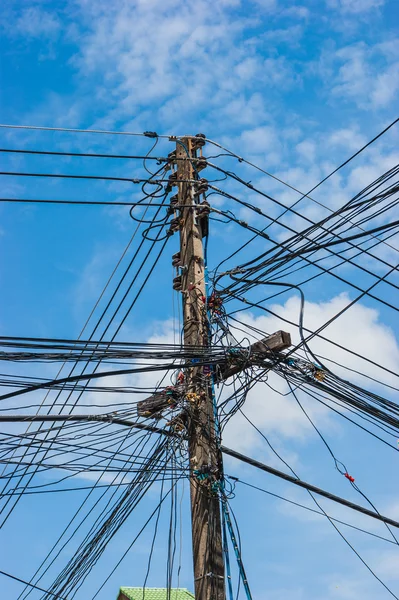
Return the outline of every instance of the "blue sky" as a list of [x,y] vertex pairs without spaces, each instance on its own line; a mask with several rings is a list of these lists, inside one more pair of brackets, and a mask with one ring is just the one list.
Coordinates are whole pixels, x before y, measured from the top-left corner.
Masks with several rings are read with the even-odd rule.
[[[175,0],[124,0],[114,3],[84,0],[73,2],[8,1],[0,10],[1,48],[1,122],[68,128],[100,129],[180,135],[201,132],[305,192],[397,117],[399,82],[398,5],[390,0],[308,0],[302,3],[280,0],[200,0],[182,3]],[[5,205],[0,207],[1,295],[0,329],[2,334],[75,338],[134,230],[126,208]],[[239,484],[232,505],[240,525],[245,563],[254,597],[260,600],[372,600],[389,597],[324,519]],[[358,502],[362,499],[337,472],[330,456],[295,404],[263,387],[250,394],[245,410],[303,479]],[[304,397],[307,407],[337,454],[382,513],[399,519],[397,454]],[[31,496],[21,502],[2,533],[1,568],[24,579],[28,579],[83,496],[73,491],[67,497],[60,494]],[[395,370],[399,363],[396,312],[364,299],[328,330],[331,338]],[[170,256],[177,249],[174,241],[122,331],[119,339],[169,341],[177,327],[172,315],[179,297],[172,298]],[[312,196],[334,210],[398,161],[399,130],[394,128]],[[139,154],[150,149],[149,140],[131,137],[0,129],[1,147]],[[3,197],[127,200],[139,192],[126,183],[54,181],[3,176]],[[2,170],[98,174],[139,177],[142,168],[124,160],[113,164],[95,160],[2,156]],[[359,553],[398,596],[399,592],[399,553],[394,545],[342,528]],[[330,277],[323,285],[306,286],[306,325],[312,330],[354,298],[354,291]],[[156,490],[122,528],[76,598],[91,598],[101,582],[104,570],[115,565],[157,500]],[[149,528],[98,596],[102,600],[116,596],[119,585],[141,586],[152,534]],[[283,468],[244,420],[238,415],[226,432],[225,444]],[[306,493],[227,459],[225,472],[310,506]],[[234,226],[212,223],[209,256],[213,267],[248,236]],[[226,159],[226,164],[286,205],[296,200],[297,194],[254,170]],[[161,518],[160,536],[148,585],[165,585],[164,555],[168,513]],[[192,590],[187,513],[188,488],[186,484],[182,513],[184,538],[180,584]],[[336,517],[386,536],[386,528],[324,501],[322,506]],[[268,304],[279,314],[296,321],[299,299],[288,294]],[[246,321],[266,331],[282,328],[279,320],[253,310]],[[301,214],[317,220],[326,214],[321,207],[307,200],[301,204]],[[13,598],[21,592],[21,585],[1,577],[2,596]],[[338,361],[343,357],[339,351],[314,340],[314,350]],[[274,218],[282,209],[248,193],[248,197]],[[340,273],[367,287],[367,276],[344,266]],[[257,256],[268,246],[266,242],[256,242],[242,256]],[[283,222],[295,228],[306,227],[301,217],[287,215]],[[397,263],[397,251],[383,247],[379,256]],[[156,151],[162,157],[173,149],[173,143],[161,141]],[[347,354],[345,365],[365,371],[364,364]],[[238,215],[257,225],[245,209],[235,208]],[[214,198],[220,208],[231,209],[229,202]],[[369,374],[378,379],[384,375],[370,366]],[[54,372],[52,365],[41,368],[46,377]],[[220,186],[235,193],[237,188],[229,182]],[[285,232],[275,228],[275,236],[281,240]],[[384,299],[393,293],[384,288]]]

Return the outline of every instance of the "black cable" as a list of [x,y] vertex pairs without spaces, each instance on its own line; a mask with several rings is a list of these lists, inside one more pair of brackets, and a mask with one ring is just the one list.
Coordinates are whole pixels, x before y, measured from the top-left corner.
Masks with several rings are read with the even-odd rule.
[[140,201],[138,202],[109,201],[101,201],[69,200],[47,199],[32,199],[10,198],[0,198],[0,202],[9,203],[20,203],[49,204],[72,205],[91,205],[95,206],[102,205],[112,206],[113,205],[117,206],[140,207],[161,207],[166,205],[162,203],[145,203]]
[[248,457],[234,450],[221,446],[221,451],[226,454],[243,462],[264,471],[274,475],[298,486],[320,495],[364,514],[373,518],[389,524],[395,527],[399,528],[399,522],[389,518],[380,515],[363,507],[353,503],[305,482],[264,464],[254,459]]
[[4,571],[0,570],[0,574],[24,584],[31,587],[32,589],[36,589],[45,593],[48,594],[53,597],[58,598],[61,600],[68,600],[63,596],[58,595],[60,594],[56,594],[37,586],[29,583],[22,579],[12,575]]
[[[249,165],[289,187],[301,195],[301,198],[296,201],[292,206],[293,207],[319,187],[326,181],[360,154],[381,137],[390,129],[399,122],[399,117],[393,121],[373,138],[326,176],[316,185],[305,194],[294,188],[285,182],[271,174],[254,164],[226,149],[211,140],[206,141],[225,150],[231,155],[236,157],[241,162],[243,162]],[[279,218],[285,214],[283,213]]]
[[[234,476],[228,475],[224,475],[231,479],[236,483],[241,483],[241,484],[271,496],[283,501],[319,515],[326,517],[325,513],[316,510],[312,508],[295,501],[289,499],[285,497],[260,487],[254,485],[244,481]],[[341,520],[334,518],[329,515],[330,519],[340,524],[377,538],[389,543],[396,545],[396,542],[392,540],[379,535],[356,526]]]

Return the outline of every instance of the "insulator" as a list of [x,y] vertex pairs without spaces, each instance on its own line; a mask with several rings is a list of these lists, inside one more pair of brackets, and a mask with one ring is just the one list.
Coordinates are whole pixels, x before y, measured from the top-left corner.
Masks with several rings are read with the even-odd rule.
[[191,143],[192,141],[192,148],[195,149],[200,148],[204,146],[206,142],[206,137],[204,134],[200,133],[195,135],[195,138],[192,138]]
[[204,216],[209,215],[210,213],[210,206],[209,202],[205,201],[203,201],[198,205],[197,212],[198,210],[197,215],[201,217]]
[[177,173],[176,171],[172,173],[171,173],[168,179],[168,182],[169,186],[177,185]]
[[198,172],[206,168],[208,163],[205,157],[202,157],[195,161],[194,165],[197,172]]
[[173,289],[176,291],[181,291],[182,289],[182,277],[179,275],[173,279]]
[[209,232],[209,219],[208,215],[204,215],[206,216],[200,218],[199,221],[199,225],[201,229],[201,237],[207,237]]
[[181,259],[180,252],[178,252],[173,255],[172,256],[172,266],[177,267],[181,266]]
[[170,162],[171,163],[176,161],[176,151],[173,151],[168,154],[168,162]]
[[170,222],[170,229],[174,232],[176,232],[180,230],[181,219],[177,217],[177,218],[172,219]]
[[173,196],[170,199],[170,205],[172,206],[176,206],[178,203],[178,196],[177,194]]
[[196,187],[195,194],[196,196],[204,193],[208,191],[208,181],[205,179],[201,179],[196,183]]
[[209,223],[210,205],[207,201],[203,201],[202,203],[198,205],[198,209],[197,216],[198,224],[201,231],[202,237],[206,237],[209,232]]

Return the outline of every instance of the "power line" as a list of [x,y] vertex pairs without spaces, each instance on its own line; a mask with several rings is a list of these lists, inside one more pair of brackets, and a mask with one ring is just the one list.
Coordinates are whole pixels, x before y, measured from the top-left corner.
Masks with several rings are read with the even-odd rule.
[[50,591],[32,584],[22,579],[12,575],[4,571],[0,570],[0,574],[24,584],[25,585],[43,592],[53,597],[58,598],[61,600],[67,600],[65,597],[55,593],[53,593]]
[[34,173],[1,171],[0,175],[5,176],[30,177],[56,178],[63,179],[91,180],[112,181],[118,181],[136,184],[141,184],[145,183],[157,185],[161,185],[164,183],[169,183],[169,179],[160,179],[138,178],[114,177],[110,176],[92,175],[63,174],[55,173]]
[[[292,483],[298,486],[323,496],[331,500],[353,509],[366,515],[399,528],[399,522],[387,517],[385,517],[361,506],[344,499],[289,475],[226,447],[221,445],[221,451],[225,454],[229,455],[237,459]],[[156,433],[173,437],[174,434],[164,429],[157,428],[144,424],[116,418],[111,420],[109,415],[75,415],[15,415],[0,416],[0,421],[19,421],[23,420],[46,421],[68,421],[91,420],[108,421],[130,427],[133,427]]]
[[107,130],[85,129],[70,128],[52,127],[38,126],[22,125],[4,124],[0,124],[0,128],[13,129],[35,130],[46,131],[52,131],[74,133],[91,133],[98,134],[117,135],[128,136],[145,137],[154,138],[156,137],[168,139],[171,137],[168,135],[159,135],[155,132],[141,132],[115,131]]
[[354,510],[393,526],[399,528],[399,522],[387,517],[378,514],[372,511],[326,491],[313,485],[291,476],[276,469],[231,449],[222,446],[221,449],[223,453],[233,457],[243,462],[261,470],[267,472],[296,485]]
[[[397,118],[368,142],[331,172],[305,194],[294,187],[261,168],[253,163],[225,148],[219,144],[211,140],[206,140],[210,143],[218,147],[227,152],[231,155],[237,158],[239,162],[243,162],[253,167],[263,173],[271,177],[301,195],[301,198],[296,201],[290,208],[292,208],[302,200],[310,194],[341,169],[348,164],[382,136],[390,129],[399,122],[399,118]],[[329,210],[326,206],[321,205]],[[314,201],[311,197],[310,199]]]
[[[127,159],[132,160],[139,160],[148,161],[146,160],[156,161],[157,163],[170,162],[170,157],[142,155],[116,154],[92,153],[67,152],[43,150],[21,149],[0,148],[0,152],[6,153],[25,154],[43,156],[51,156],[93,158]],[[205,159],[195,158],[173,157],[173,161],[189,161],[194,163]]]
[[[234,476],[228,475],[225,476],[229,478],[235,483],[239,483],[246,486],[271,496],[288,503],[324,517],[326,517],[325,513],[314,509],[298,502],[289,499],[285,497],[260,487],[254,485],[244,481]],[[328,515],[328,518],[340,524],[377,538],[389,543],[396,545],[396,542],[392,540],[379,535],[356,526],[344,521],[335,518]]]
[[113,206],[146,207],[163,207],[167,208],[169,206],[162,203],[131,202],[115,201],[102,201],[70,200],[48,199],[33,199],[11,198],[0,198],[0,202],[9,203],[19,203],[50,204],[73,205],[91,205],[96,206],[100,205]]

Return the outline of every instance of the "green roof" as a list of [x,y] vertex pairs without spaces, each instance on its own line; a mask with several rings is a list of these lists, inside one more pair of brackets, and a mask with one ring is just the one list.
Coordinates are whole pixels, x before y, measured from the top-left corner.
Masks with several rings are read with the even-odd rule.
[[[121,587],[120,591],[124,596],[130,600],[169,600],[167,588],[145,588],[143,596],[143,588]],[[170,600],[193,600],[195,596],[186,589],[179,588],[179,589],[170,589]]]

